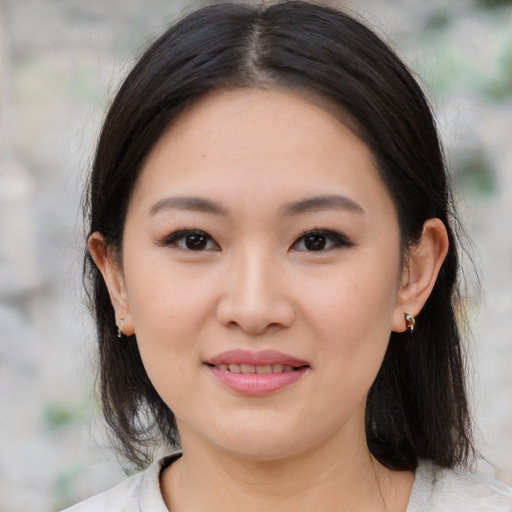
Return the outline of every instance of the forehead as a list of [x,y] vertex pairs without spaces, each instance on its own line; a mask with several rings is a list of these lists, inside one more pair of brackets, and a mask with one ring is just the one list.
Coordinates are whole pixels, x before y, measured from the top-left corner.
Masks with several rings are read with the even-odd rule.
[[286,90],[237,89],[216,91],[200,99],[176,118],[152,150],[144,165],[133,198],[134,203],[139,204],[158,199],[161,194],[214,195],[220,200],[227,199],[253,203],[285,202],[294,200],[299,195],[325,194],[339,188],[340,193],[362,196],[365,190],[373,196],[381,196],[389,203],[390,197],[378,174],[371,151],[340,119],[339,112],[327,102]]

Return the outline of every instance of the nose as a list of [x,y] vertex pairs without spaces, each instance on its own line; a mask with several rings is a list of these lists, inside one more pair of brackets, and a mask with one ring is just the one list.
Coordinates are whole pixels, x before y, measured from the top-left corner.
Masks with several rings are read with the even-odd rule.
[[224,325],[230,327],[237,326],[246,332],[252,334],[262,334],[291,326],[295,319],[295,313],[292,301],[286,292],[286,274],[267,254],[257,254],[253,250],[252,253],[241,256],[231,263],[223,280],[221,297],[218,304],[217,311],[218,320]]

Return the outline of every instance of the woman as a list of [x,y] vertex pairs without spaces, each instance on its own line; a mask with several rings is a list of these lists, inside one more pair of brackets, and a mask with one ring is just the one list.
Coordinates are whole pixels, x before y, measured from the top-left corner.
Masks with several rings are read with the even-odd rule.
[[156,447],[173,452],[117,487],[76,506],[72,511],[184,511],[245,510],[346,511],[511,510],[512,491],[502,484],[465,472],[473,454],[457,309],[457,249],[453,205],[440,146],[428,104],[408,70],[382,41],[353,18],[328,8],[292,1],[261,8],[229,3],[198,10],[171,28],[145,52],[122,86],[105,119],[91,175],[87,213],[90,225],[86,266],[98,331],[103,412],[118,440],[120,451],[141,468],[147,466]]

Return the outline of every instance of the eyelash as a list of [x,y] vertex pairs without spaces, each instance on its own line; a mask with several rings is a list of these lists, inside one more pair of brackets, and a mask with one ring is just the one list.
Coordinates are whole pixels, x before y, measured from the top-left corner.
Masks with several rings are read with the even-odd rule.
[[[206,250],[212,250],[221,251],[220,247],[210,235],[204,231],[192,229],[182,229],[171,234],[165,237],[159,244],[164,247],[177,246],[185,251],[198,252]],[[326,241],[331,243],[331,246],[327,248],[323,247],[315,250],[309,250],[305,249],[304,252],[323,252],[342,247],[350,247],[354,245],[342,235],[334,231],[321,229],[315,229],[304,232],[293,244],[292,247],[296,247],[299,243],[303,242],[309,237],[324,237]],[[186,238],[195,236],[199,238],[200,248],[196,249],[192,249],[187,246],[180,246],[180,242],[187,243]],[[207,249],[207,245],[213,242],[215,248]]]
[[342,235],[334,231],[321,229],[314,229],[305,232],[294,242],[293,247],[295,247],[300,242],[304,242],[307,237],[315,237],[313,236],[323,237],[332,244],[330,248],[322,248],[316,251],[313,250],[305,252],[315,252],[328,251],[336,248],[345,247],[350,247],[354,245]]
[[220,248],[210,235],[204,231],[192,229],[182,229],[171,234],[165,237],[159,244],[165,247],[174,245],[184,250],[189,251],[194,251],[188,247],[181,247],[179,244],[180,240],[186,243],[186,238],[194,236],[201,237],[205,239],[206,243],[213,242],[216,246],[218,248],[213,250],[220,250]]

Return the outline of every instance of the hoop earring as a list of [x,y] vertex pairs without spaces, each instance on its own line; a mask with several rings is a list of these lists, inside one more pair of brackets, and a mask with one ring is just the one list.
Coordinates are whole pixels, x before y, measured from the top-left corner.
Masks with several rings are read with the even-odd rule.
[[410,333],[408,334],[412,334],[415,326],[416,321],[414,317],[410,314],[409,313],[405,313],[405,320],[408,332]]

